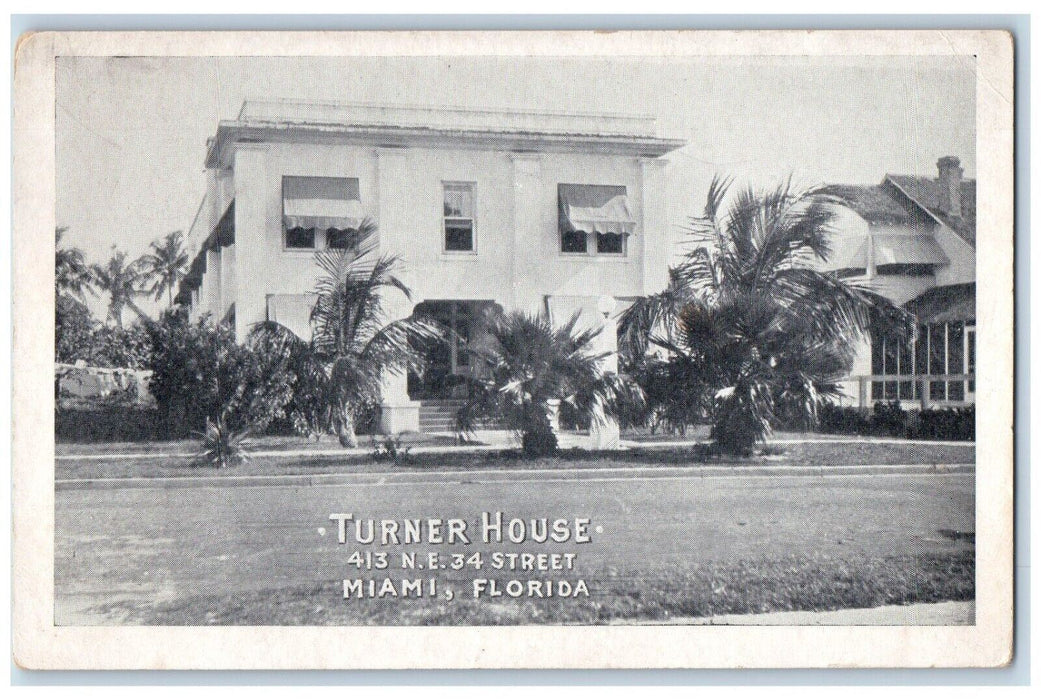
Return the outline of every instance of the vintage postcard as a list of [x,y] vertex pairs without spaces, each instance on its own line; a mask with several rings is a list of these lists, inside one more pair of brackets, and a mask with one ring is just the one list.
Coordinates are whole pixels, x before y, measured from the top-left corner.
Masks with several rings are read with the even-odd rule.
[[37,669],[913,667],[996,667],[1012,659],[1013,39],[998,31],[692,32],[42,33],[23,37],[17,51],[14,112],[14,651],[17,664]]

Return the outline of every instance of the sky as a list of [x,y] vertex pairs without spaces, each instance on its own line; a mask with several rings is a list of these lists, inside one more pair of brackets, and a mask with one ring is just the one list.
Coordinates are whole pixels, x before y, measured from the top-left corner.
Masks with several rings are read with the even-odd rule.
[[205,143],[222,119],[235,119],[244,100],[282,98],[411,105],[633,113],[656,116],[660,135],[685,140],[689,145],[667,156],[667,200],[670,226],[681,227],[688,216],[701,212],[709,182],[716,173],[734,177],[736,182],[768,187],[789,175],[802,187],[828,183],[877,183],[887,173],[935,176],[939,156],[958,155],[968,177],[975,177],[975,77],[972,57],[887,56],[883,57],[597,58],[505,57],[201,57],[183,58],[63,57],[58,59],[56,120],[57,224],[69,228],[65,241],[82,249],[90,262],[107,260],[114,244],[134,257],[145,252],[150,242],[174,230],[188,231],[203,195]]

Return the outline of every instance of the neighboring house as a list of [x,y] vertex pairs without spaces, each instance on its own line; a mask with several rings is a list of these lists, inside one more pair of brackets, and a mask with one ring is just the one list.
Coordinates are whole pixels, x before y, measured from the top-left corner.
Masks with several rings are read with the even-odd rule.
[[193,318],[205,313],[232,323],[240,340],[258,322],[273,319],[308,339],[315,278],[314,250],[343,245],[344,233],[369,215],[378,223],[380,250],[402,258],[401,278],[412,289],[412,302],[399,295],[389,299],[394,318],[422,311],[439,318],[457,333],[455,342],[431,355],[431,369],[421,377],[385,376],[381,427],[388,432],[420,429],[420,400],[441,401],[458,397],[460,385],[472,370],[466,342],[480,342],[482,323],[491,309],[543,311],[559,324],[578,311],[584,324],[605,326],[602,350],[616,348],[616,319],[628,300],[666,287],[668,255],[663,155],[685,144],[658,136],[654,118],[616,115],[416,108],[283,102],[245,102],[236,121],[221,121],[206,154],[208,188],[188,239],[197,253],[176,300],[190,306]]
[[869,406],[880,400],[894,400],[923,406],[972,404],[975,400],[975,294],[976,180],[964,179],[958,157],[941,157],[936,178],[889,174],[877,185],[830,185],[825,190],[845,202],[827,267],[848,278],[860,280],[915,314],[918,324],[916,338],[907,343],[876,336],[862,349],[845,390],[854,405]]

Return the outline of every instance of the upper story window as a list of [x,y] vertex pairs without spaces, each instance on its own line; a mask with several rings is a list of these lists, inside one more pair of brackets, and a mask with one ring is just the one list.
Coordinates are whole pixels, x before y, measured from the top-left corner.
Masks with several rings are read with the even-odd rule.
[[286,176],[282,179],[284,246],[287,250],[313,250],[325,247],[338,248],[348,247],[354,231],[358,229],[364,216],[359,194],[359,182],[356,178],[312,177]]
[[475,252],[474,183],[443,183],[443,216],[444,250],[448,252]]
[[950,262],[943,250],[933,236],[911,235],[896,233],[876,233],[872,235],[875,271],[877,275],[924,276],[933,275],[936,268],[946,266]]
[[590,185],[577,184],[558,184],[560,251],[566,254],[590,254],[621,256],[626,255],[627,239],[634,232],[635,222],[629,205],[625,186]]
[[305,228],[301,226],[295,226],[297,227],[287,228],[285,234],[285,247],[292,249],[316,249],[317,232],[315,227]]

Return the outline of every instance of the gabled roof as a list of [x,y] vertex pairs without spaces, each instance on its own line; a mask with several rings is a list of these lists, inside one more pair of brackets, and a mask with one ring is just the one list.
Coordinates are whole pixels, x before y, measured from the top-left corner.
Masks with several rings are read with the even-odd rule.
[[976,212],[976,179],[966,179],[961,181],[961,217],[950,217],[940,205],[940,185],[938,179],[915,176],[899,175],[886,175],[887,179],[891,181],[919,206],[925,209],[969,243],[975,246]]
[[976,319],[976,282],[933,287],[906,303],[903,307],[914,314],[920,323],[937,323],[960,320],[967,321]]
[[963,180],[961,186],[961,217],[952,217],[946,214],[940,205],[940,188],[938,180],[925,177],[902,175],[887,175],[881,183],[873,185],[830,185],[823,188],[822,192],[839,199],[871,225],[880,226],[906,226],[917,229],[935,222],[945,225],[975,247],[976,209],[976,183],[974,179]]
[[906,198],[901,196],[892,188],[881,185],[829,185],[822,189],[822,193],[838,198],[845,204],[870,224],[882,226],[911,224],[912,213],[907,205]]

